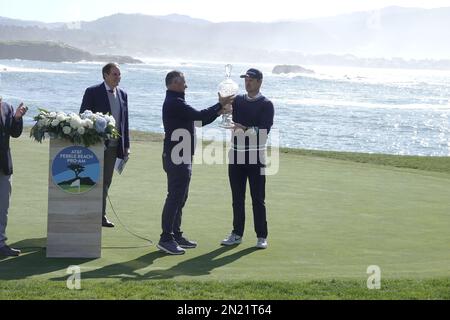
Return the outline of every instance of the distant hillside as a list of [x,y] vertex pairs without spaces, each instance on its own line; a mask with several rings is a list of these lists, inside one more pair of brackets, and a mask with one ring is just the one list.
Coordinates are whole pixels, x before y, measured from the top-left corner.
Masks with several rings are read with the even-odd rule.
[[8,26],[12,26],[27,27],[27,26],[32,27],[38,27],[50,29],[54,28],[58,28],[63,26],[66,24],[62,23],[47,23],[36,21],[27,21],[21,20],[2,17],[0,17],[0,25]]
[[[324,57],[333,57],[333,63],[359,63],[355,57],[363,58],[360,64],[385,66],[394,65],[401,67],[425,67],[432,65],[438,68],[443,65],[448,65],[448,60],[443,63],[428,60],[450,59],[450,12],[450,8],[428,9],[389,7],[381,10],[355,13],[333,17],[298,21],[288,21],[267,23],[239,22],[214,23],[181,15],[153,16],[138,14],[117,14],[88,22],[55,23],[49,24],[38,22],[17,20],[0,17],[0,41],[24,40],[31,41],[42,41],[49,40],[66,43],[72,46],[97,54],[108,54],[129,55],[143,57],[156,57],[206,60],[268,62],[279,64],[305,64],[309,61],[329,61],[315,56]],[[392,57],[421,60],[407,62]],[[375,59],[369,61],[365,58]]]
[[95,55],[68,45],[62,43],[48,42],[15,41],[13,42],[0,42],[0,59],[11,59],[34,60],[56,62],[68,62],[91,61],[116,62],[121,64],[128,63],[142,63],[141,61],[127,56],[105,55]]

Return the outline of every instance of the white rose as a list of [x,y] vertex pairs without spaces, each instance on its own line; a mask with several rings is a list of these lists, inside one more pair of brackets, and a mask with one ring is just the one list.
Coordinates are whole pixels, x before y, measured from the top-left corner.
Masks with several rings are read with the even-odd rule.
[[80,135],[83,135],[85,132],[85,128],[83,127],[79,127],[78,130],[77,130]]
[[64,127],[63,128],[63,133],[68,135],[69,134],[70,134],[72,130],[71,127],[67,126],[66,126]]
[[111,124],[113,126],[117,125],[116,124],[116,122],[114,118],[114,117],[111,116],[111,118],[110,116],[108,121],[110,125]]
[[92,129],[94,126],[94,122],[92,120],[88,119],[85,120],[85,124],[84,126],[90,129]]
[[56,112],[51,112],[49,115],[49,117],[54,118],[56,118],[57,115]]
[[61,122],[65,121],[67,116],[66,115],[65,113],[59,113],[56,118],[59,122]]
[[53,127],[57,127],[59,125],[60,121],[57,119],[56,119],[52,121],[51,124]]
[[72,117],[70,121],[70,125],[73,129],[77,129],[81,127],[82,125],[81,121],[82,121],[80,117],[77,115],[76,115]]

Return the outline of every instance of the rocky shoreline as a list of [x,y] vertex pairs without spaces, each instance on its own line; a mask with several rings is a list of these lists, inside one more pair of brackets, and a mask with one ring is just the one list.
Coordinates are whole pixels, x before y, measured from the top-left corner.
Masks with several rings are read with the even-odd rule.
[[115,62],[121,64],[134,64],[143,63],[142,61],[128,56],[110,55],[99,55],[90,53],[63,43],[51,42],[17,41],[10,42],[0,42],[0,59],[15,59],[39,61],[54,62],[75,62],[86,61]]
[[297,65],[278,65],[274,67],[272,73],[275,74],[280,74],[299,73],[312,74],[316,73],[313,70],[307,69]]

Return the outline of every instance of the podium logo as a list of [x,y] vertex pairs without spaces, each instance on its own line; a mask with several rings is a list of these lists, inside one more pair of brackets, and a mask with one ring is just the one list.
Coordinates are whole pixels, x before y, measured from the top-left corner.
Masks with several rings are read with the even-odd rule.
[[71,146],[60,151],[56,156],[53,161],[51,170],[54,184],[61,188],[65,192],[73,194],[80,194],[90,191],[98,182],[100,175],[100,164],[98,159],[94,153],[90,149],[80,146]]

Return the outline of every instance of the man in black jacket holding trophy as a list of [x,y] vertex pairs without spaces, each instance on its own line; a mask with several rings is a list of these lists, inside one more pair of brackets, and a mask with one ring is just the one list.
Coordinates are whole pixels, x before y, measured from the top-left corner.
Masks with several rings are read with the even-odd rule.
[[196,110],[185,102],[185,91],[187,87],[184,74],[178,71],[172,71],[167,74],[166,79],[167,92],[163,107],[163,119],[165,134],[163,156],[163,168],[167,175],[168,187],[168,192],[162,215],[162,232],[160,240],[157,246],[160,250],[172,255],[181,255],[185,253],[185,249],[191,249],[196,247],[197,243],[184,237],[181,229],[182,211],[187,199],[192,172],[192,162],[195,146],[195,126],[194,122],[199,121],[198,125],[204,126],[211,123],[220,115],[231,112],[231,104],[235,96],[223,97],[219,96],[219,102],[212,107],[202,110]]

